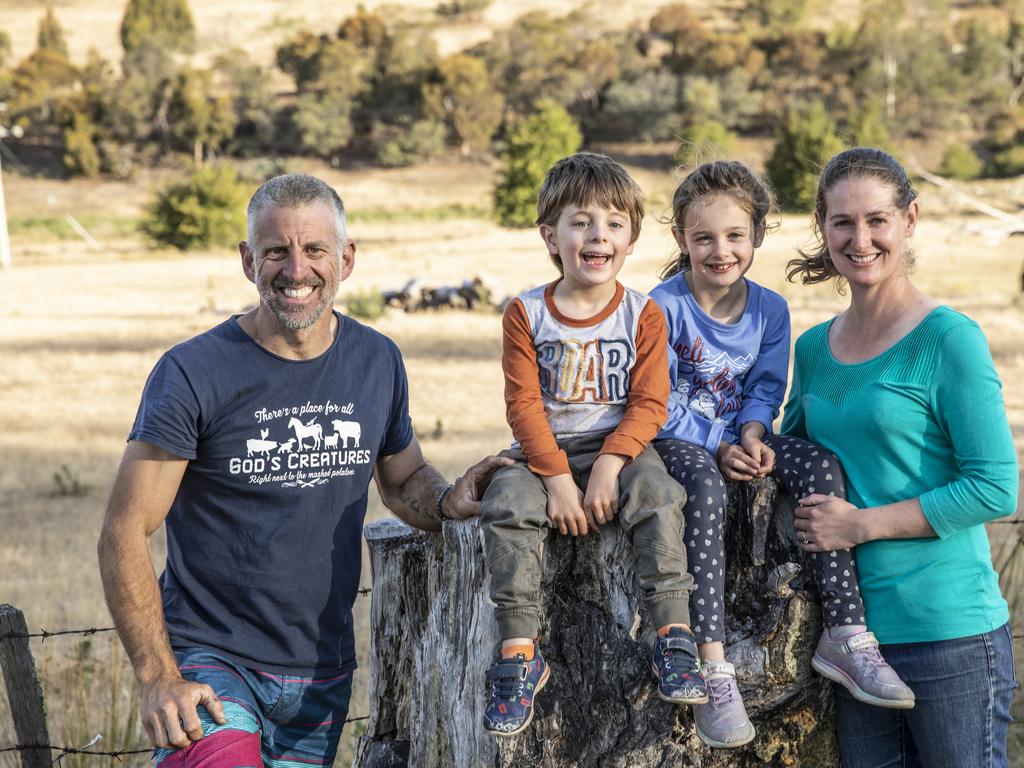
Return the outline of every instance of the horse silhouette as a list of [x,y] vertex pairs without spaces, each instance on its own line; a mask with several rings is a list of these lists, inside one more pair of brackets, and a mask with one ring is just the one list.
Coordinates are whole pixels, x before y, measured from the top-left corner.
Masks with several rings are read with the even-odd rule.
[[297,417],[292,417],[288,423],[288,427],[294,430],[297,441],[297,446],[300,451],[305,449],[304,439],[308,438],[312,438],[314,442],[312,449],[320,449],[323,436],[323,431],[321,425],[315,423],[315,419],[308,424],[303,424]]

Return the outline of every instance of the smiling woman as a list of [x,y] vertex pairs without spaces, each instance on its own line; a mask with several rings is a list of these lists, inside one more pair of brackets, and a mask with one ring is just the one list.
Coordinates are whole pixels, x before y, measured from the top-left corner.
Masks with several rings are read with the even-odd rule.
[[866,706],[835,685],[842,764],[856,768],[912,760],[923,766],[957,765],[1004,766],[1014,680],[1007,604],[1000,592],[983,523],[1015,512],[1018,478],[1017,459],[998,380],[984,335],[972,320],[924,295],[910,280],[909,243],[918,219],[917,195],[900,163],[879,149],[855,148],[833,157],[822,172],[815,206],[819,248],[790,262],[789,274],[807,284],[841,279],[850,286],[851,304],[841,315],[804,333],[797,341],[793,384],[785,410],[782,431],[819,443],[837,454],[849,481],[849,502],[823,496],[804,498],[795,522],[803,549],[855,547],[867,623],[879,638],[884,657],[916,694],[916,707],[904,711]]

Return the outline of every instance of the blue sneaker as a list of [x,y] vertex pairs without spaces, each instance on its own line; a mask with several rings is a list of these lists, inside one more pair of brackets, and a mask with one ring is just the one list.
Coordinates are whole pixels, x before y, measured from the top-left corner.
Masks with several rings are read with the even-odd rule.
[[672,627],[666,635],[659,635],[654,650],[652,661],[653,672],[658,678],[658,694],[660,699],[671,703],[702,704],[707,703],[709,698],[707,685],[701,674],[697,644],[693,634],[688,630],[678,627]]
[[488,698],[484,714],[484,729],[495,736],[512,736],[527,728],[533,717],[535,695],[544,687],[550,676],[550,671],[539,650],[535,647],[533,660],[527,661],[524,654],[517,654],[511,658],[498,658],[486,673]]

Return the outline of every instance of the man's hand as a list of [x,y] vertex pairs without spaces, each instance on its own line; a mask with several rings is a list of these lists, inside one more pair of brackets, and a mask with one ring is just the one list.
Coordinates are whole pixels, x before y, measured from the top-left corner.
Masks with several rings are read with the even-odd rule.
[[741,446],[735,445],[722,441],[719,446],[716,456],[720,472],[725,479],[731,481],[744,481],[752,479],[757,475],[760,468],[760,463],[747,453]]
[[203,737],[202,725],[197,712],[198,705],[204,705],[215,722],[222,725],[227,723],[222,704],[210,686],[186,680],[176,674],[158,678],[141,686],[140,716],[145,729],[155,747],[184,748]]
[[609,522],[617,515],[619,507],[619,490],[618,477],[626,462],[626,458],[616,454],[600,454],[593,464],[582,506],[589,517],[599,525]]
[[541,478],[548,492],[547,515],[552,522],[564,536],[570,534],[574,536],[587,535],[589,528],[588,523],[593,526],[594,520],[589,518],[583,507],[583,495],[570,474],[553,475]]
[[812,494],[799,500],[795,513],[795,524],[798,544],[804,550],[810,552],[824,552],[851,548],[866,540],[862,530],[862,516],[859,509],[852,504],[837,497],[820,494]]
[[514,464],[514,460],[501,456],[488,456],[468,469],[464,475],[456,480],[454,486],[444,499],[443,508],[444,513],[449,519],[461,520],[480,515],[481,508],[480,501],[489,483],[491,473],[496,469]]

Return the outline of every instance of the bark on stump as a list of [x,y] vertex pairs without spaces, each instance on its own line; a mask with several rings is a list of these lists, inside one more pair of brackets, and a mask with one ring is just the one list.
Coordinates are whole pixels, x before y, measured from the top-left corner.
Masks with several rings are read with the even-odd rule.
[[580,540],[553,534],[548,537],[543,580],[544,621],[540,644],[553,676],[537,699],[534,723],[517,737],[496,739],[483,732],[484,677],[495,647],[495,627],[477,522],[446,523],[442,535],[424,534],[390,519],[366,527],[373,569],[370,718],[353,766],[367,768],[450,766],[457,768],[536,766],[543,768],[600,767],[838,766],[830,687],[808,665],[822,625],[813,576],[794,540],[791,500],[778,497],[774,480],[732,485],[726,526],[727,656],[737,669],[739,685],[758,735],[752,743],[735,750],[712,750],[694,734],[690,709],[659,701],[648,655],[652,634],[632,565],[629,542],[615,525]]

